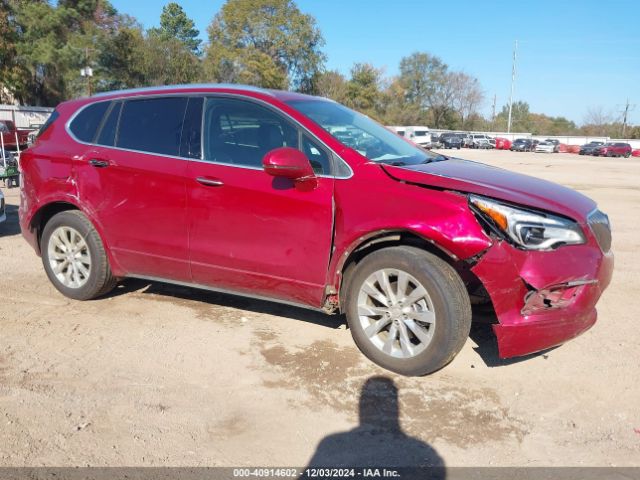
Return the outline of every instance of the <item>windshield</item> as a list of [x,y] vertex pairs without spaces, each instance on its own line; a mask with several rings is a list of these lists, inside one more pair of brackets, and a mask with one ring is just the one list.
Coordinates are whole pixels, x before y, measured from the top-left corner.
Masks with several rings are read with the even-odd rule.
[[323,100],[293,100],[286,103],[315,122],[344,145],[353,149],[372,161],[397,165],[414,165],[447,159],[446,157],[428,152],[404,140],[368,117],[334,102]]

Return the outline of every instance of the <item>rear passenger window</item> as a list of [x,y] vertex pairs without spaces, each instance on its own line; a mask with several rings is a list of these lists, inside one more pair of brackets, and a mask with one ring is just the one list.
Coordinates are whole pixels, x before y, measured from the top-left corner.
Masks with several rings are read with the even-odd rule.
[[187,103],[187,97],[166,97],[135,100],[129,100],[124,103],[120,117],[116,146],[122,148],[133,150],[174,156],[178,156],[180,152],[180,145],[183,120]]
[[114,102],[106,116],[97,139],[96,143],[100,145],[109,146],[114,146],[117,127],[122,104],[121,102]]
[[77,114],[69,127],[70,130],[77,139],[83,142],[92,143],[96,135],[98,128],[102,121],[102,119],[110,104],[110,102],[101,102],[97,103],[91,104]]

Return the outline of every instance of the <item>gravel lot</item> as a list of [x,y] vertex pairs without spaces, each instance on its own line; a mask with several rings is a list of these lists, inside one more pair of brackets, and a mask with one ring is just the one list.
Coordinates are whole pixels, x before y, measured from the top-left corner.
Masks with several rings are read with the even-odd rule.
[[7,190],[8,220],[0,229],[0,466],[126,465],[131,466],[303,466],[309,463],[365,462],[372,457],[387,465],[427,463],[451,466],[502,465],[640,466],[640,329],[638,324],[640,271],[640,159],[608,159],[566,155],[462,150],[454,154],[562,183],[593,197],[613,221],[616,268],[613,281],[599,305],[600,319],[592,330],[561,347],[522,359],[499,361],[491,334],[482,326],[475,327],[462,352],[448,367],[428,377],[405,379],[375,367],[358,352],[341,317],[329,317],[302,309],[161,284],[127,280],[109,298],[81,303],[65,299],[48,282],[39,259],[21,237],[17,222],[18,189]]

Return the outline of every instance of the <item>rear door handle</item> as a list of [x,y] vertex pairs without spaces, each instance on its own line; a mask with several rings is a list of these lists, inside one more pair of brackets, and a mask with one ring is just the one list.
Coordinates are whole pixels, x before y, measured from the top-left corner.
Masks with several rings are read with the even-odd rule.
[[89,164],[97,168],[104,168],[109,166],[109,162],[105,160],[95,159],[95,158],[89,160]]
[[196,180],[199,183],[203,185],[208,186],[215,187],[222,186],[225,184],[220,180],[215,178],[201,177],[197,177]]

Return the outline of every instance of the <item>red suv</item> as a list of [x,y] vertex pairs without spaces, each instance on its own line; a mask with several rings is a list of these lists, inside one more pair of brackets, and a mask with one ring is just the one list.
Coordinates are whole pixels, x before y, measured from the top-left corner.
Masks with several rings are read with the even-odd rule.
[[85,300],[107,294],[123,277],[136,277],[253,296],[346,315],[353,338],[364,354],[383,367],[407,375],[422,375],[440,368],[453,359],[469,336],[473,302],[491,306],[496,314],[495,330],[501,358],[524,355],[557,345],[586,331],[596,320],[595,305],[612,276],[613,262],[609,221],[592,200],[566,187],[477,163],[423,151],[365,116],[329,100],[299,94],[232,85],[188,85],[117,92],[61,103],[42,130],[35,144],[23,154],[20,220],[23,235],[42,258],[45,271],[56,288],[69,298]]
[[597,156],[616,157],[623,157],[627,158],[631,155],[632,151],[631,146],[627,143],[623,143],[607,143],[593,150],[593,155]]

